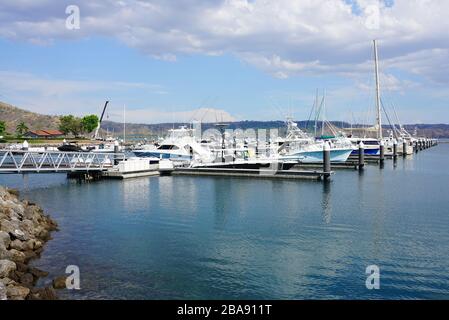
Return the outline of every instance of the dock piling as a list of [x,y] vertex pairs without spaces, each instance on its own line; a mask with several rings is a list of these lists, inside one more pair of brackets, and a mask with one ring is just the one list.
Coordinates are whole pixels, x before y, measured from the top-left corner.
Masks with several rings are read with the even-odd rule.
[[384,140],[381,140],[380,143],[380,152],[379,161],[381,166],[383,166],[385,158],[385,144]]
[[393,159],[396,160],[397,158],[397,147],[398,143],[396,139],[394,139],[393,142]]
[[359,170],[362,170],[364,167],[365,163],[365,159],[364,146],[363,142],[360,142],[359,146],[358,155],[358,160]]
[[331,173],[331,168],[330,153],[331,149],[329,143],[327,142],[325,142],[323,148],[323,164],[324,180],[329,180]]

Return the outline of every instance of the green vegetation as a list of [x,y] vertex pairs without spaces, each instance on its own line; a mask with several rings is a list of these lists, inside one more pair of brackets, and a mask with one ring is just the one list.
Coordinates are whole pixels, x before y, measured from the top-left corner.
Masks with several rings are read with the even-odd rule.
[[0,121],[0,135],[3,135],[5,133],[6,129],[6,125],[4,121]]
[[98,116],[94,115],[88,115],[82,118],[79,118],[72,115],[65,116],[61,116],[59,119],[60,123],[59,126],[59,130],[66,134],[72,134],[76,137],[80,136],[80,134],[85,133],[89,133],[93,131],[98,125],[99,121]]
[[75,136],[79,136],[82,133],[83,129],[82,123],[80,118],[77,118],[72,115],[68,115],[66,116],[62,116],[59,118],[60,122],[59,129],[61,131],[66,135],[71,133]]
[[84,132],[90,133],[91,132],[97,128],[99,121],[99,119],[97,115],[88,115],[84,117],[83,117],[81,121]]
[[25,123],[24,122],[20,122],[16,127],[16,133],[18,137],[22,137],[29,129]]

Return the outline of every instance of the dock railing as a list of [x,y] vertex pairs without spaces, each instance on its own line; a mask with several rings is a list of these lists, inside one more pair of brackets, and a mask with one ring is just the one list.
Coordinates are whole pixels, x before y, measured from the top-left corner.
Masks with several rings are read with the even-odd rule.
[[83,171],[87,172],[92,171],[105,171],[112,167],[117,163],[126,159],[125,153],[70,152],[52,151],[35,151],[2,149],[0,152],[0,173],[25,173],[66,172]]

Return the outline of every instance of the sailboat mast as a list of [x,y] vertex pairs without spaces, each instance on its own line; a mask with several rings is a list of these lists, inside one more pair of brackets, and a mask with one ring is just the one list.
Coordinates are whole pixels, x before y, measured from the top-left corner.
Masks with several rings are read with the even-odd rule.
[[124,103],[123,110],[123,144],[125,144],[126,140],[126,106]]
[[377,124],[378,130],[377,137],[380,141],[383,138],[382,127],[381,111],[380,92],[379,70],[378,62],[378,58],[377,41],[373,39],[374,47],[375,68],[376,86],[376,98],[377,118]]

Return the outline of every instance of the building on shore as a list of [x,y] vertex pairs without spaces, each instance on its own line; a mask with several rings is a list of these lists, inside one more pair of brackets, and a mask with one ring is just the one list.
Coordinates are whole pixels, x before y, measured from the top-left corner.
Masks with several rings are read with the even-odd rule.
[[31,130],[24,134],[24,137],[27,138],[39,138],[43,139],[54,138],[60,138],[64,136],[64,133],[58,130]]

